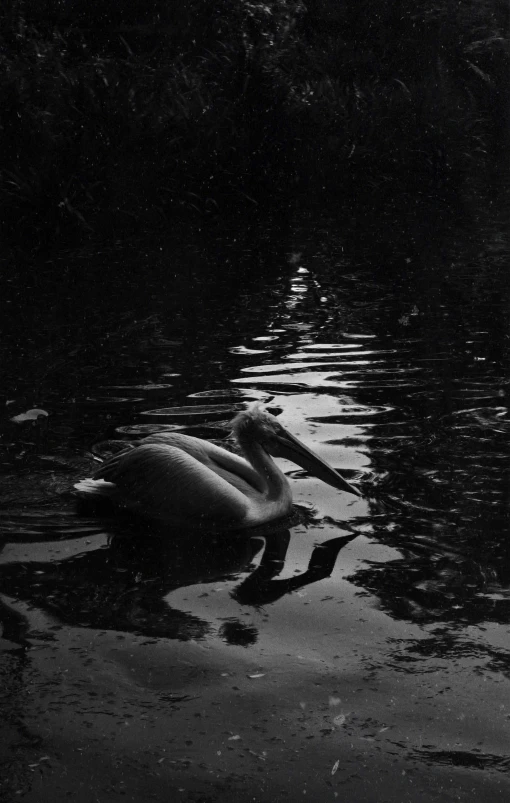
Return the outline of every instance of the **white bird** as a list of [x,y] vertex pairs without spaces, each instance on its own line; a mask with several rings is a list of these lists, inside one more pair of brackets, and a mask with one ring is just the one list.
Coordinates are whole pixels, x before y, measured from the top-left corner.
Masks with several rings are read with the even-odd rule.
[[82,497],[109,497],[118,506],[159,522],[186,528],[208,525],[229,529],[244,529],[278,519],[288,514],[292,506],[292,493],[288,480],[272,459],[271,455],[285,458],[299,465],[329,485],[357,496],[362,495],[334,469],[292,435],[257,402],[232,420],[233,433],[244,457],[238,456],[207,441],[178,433],[156,434],[143,439],[137,447],[119,453],[105,462],[92,478],[83,480],[74,486]]

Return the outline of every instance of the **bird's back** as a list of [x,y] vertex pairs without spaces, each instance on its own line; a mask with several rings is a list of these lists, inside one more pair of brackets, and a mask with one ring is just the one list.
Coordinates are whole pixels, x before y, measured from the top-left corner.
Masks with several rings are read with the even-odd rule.
[[122,507],[136,511],[147,517],[184,526],[191,526],[204,522],[227,524],[242,526],[249,506],[245,495],[207,465],[207,455],[193,444],[186,443],[187,450],[167,443],[146,443],[134,449],[116,456],[106,463],[96,472],[94,479],[112,483],[115,488],[114,499]]

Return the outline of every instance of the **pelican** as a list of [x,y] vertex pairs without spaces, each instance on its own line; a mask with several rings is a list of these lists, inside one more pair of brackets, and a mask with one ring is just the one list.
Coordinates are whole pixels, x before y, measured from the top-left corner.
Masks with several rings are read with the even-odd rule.
[[239,456],[202,439],[177,433],[162,433],[146,437],[135,447],[121,452],[106,461],[91,479],[85,479],[74,486],[82,497],[110,497],[116,505],[162,523],[188,528],[206,524],[227,529],[244,529],[275,520],[288,515],[292,506],[292,493],[288,480],[270,456],[283,457],[297,464],[331,486],[358,496],[360,492],[327,463],[315,454],[289,432],[259,404],[255,403],[232,420],[233,433],[243,456]]

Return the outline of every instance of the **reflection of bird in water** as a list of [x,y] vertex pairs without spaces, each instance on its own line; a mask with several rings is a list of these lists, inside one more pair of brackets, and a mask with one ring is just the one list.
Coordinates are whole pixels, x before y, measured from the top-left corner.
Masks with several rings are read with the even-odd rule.
[[[285,576],[285,566],[291,535],[286,526],[274,527],[268,535],[226,539],[222,533],[198,532],[195,538],[147,539],[152,526],[134,527],[133,538],[125,538],[126,524],[112,521],[108,527],[109,543],[85,552],[80,551],[79,539],[71,539],[69,549],[75,553],[60,560],[52,549],[48,549],[46,561],[15,561],[0,565],[0,585],[5,596],[29,603],[27,612],[22,614],[0,600],[0,622],[4,629],[3,638],[25,648],[31,645],[31,611],[38,610],[49,613],[52,619],[72,626],[139,634],[183,641],[219,637],[228,643],[246,647],[258,640],[258,629],[243,618],[243,610],[225,619],[204,618],[202,604],[197,611],[192,600],[203,595],[204,589],[192,591],[193,587],[217,588],[218,584],[231,585],[230,596],[239,604],[258,608],[269,605],[287,594],[323,580],[332,574],[339,553],[356,535],[338,537],[314,546],[307,568],[299,573]],[[185,609],[181,609],[171,593],[179,589],[187,589]]]
[[235,417],[231,425],[243,458],[201,439],[176,433],[165,433],[147,437],[136,448],[119,453],[107,461],[95,474],[93,479],[85,479],[75,486],[82,497],[108,497],[119,506],[158,521],[182,527],[194,527],[203,523],[233,529],[252,527],[284,516],[291,511],[292,495],[288,480],[272,459],[271,455],[291,460],[331,486],[359,496],[359,492],[329,465],[293,436],[257,403]]
[[258,567],[232,591],[231,596],[241,604],[259,607],[271,604],[287,594],[329,577],[332,573],[340,550],[357,537],[357,533],[331,539],[314,547],[307,569],[302,573],[281,579],[277,578],[284,568],[290,537],[289,531],[285,531],[278,534],[276,538],[266,538],[266,547]]

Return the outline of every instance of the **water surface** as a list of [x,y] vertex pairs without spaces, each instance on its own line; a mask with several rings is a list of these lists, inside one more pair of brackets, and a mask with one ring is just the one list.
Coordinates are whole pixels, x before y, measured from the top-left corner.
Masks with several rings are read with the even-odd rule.
[[[9,801],[144,799],[284,801],[297,799],[374,801],[508,800],[510,643],[508,354],[509,346],[508,226],[501,216],[465,224],[388,221],[367,232],[315,215],[227,231],[197,231],[191,243],[62,255],[33,271],[13,273],[5,300],[12,305],[4,385],[1,595],[0,673],[4,684],[1,787]],[[296,508],[291,518],[241,536],[167,532],[158,540],[148,525],[78,510],[70,489],[114,443],[167,428],[220,441],[229,435],[228,419],[252,400],[261,400],[291,430],[363,490],[362,500],[343,494],[282,460],[293,486]],[[35,406],[49,415],[16,425],[10,418]]]

